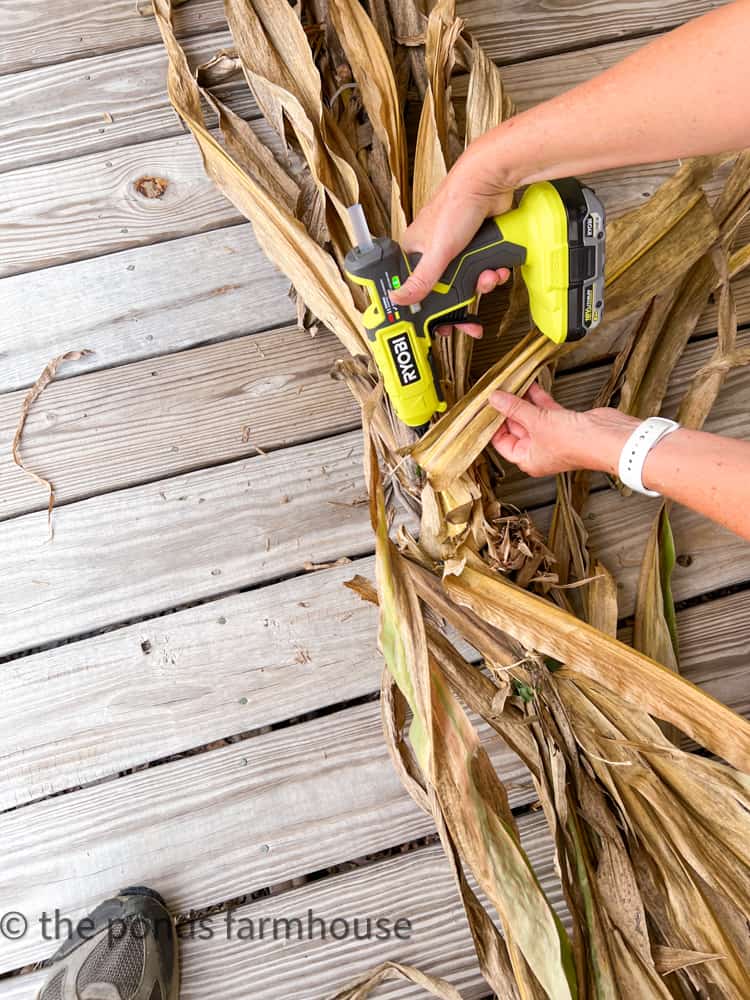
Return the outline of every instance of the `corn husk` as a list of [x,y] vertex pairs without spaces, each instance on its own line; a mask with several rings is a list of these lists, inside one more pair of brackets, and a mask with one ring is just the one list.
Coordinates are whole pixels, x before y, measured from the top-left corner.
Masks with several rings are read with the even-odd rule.
[[[585,474],[562,475],[549,539],[527,515],[504,504],[501,472],[487,447],[502,419],[486,402],[496,387],[521,394],[536,377],[550,383],[561,351],[532,329],[472,384],[470,346],[460,333],[441,342],[439,353],[449,409],[419,442],[393,418],[358,317],[362,299],[344,280],[341,263],[349,245],[346,201],[361,199],[373,230],[399,238],[413,213],[427,202],[463,145],[514,111],[498,70],[469,36],[451,0],[440,0],[425,13],[411,0],[373,0],[368,11],[356,0],[314,0],[292,7],[283,0],[225,0],[240,67],[273,133],[266,141],[209,93],[207,72],[196,78],[172,29],[170,0],[152,0],[168,55],[170,99],[200,148],[208,174],[250,220],[260,244],[293,284],[299,302],[341,340],[343,356],[336,369],[362,406],[378,586],[356,579],[351,587],[380,607],[380,646],[385,662],[381,704],[388,750],[408,793],[434,819],[488,986],[501,999],[750,996],[746,927],[750,878],[750,725],[679,675],[669,577],[673,556],[667,510],[661,510],[644,553],[635,629],[637,650],[617,641],[617,577],[589,551],[582,514],[590,482]],[[750,200],[750,160],[736,156],[721,196],[711,205],[702,186],[732,158],[708,157],[687,162],[645,205],[608,225],[607,308],[612,319],[633,319],[602,396],[633,413],[658,412],[669,377],[711,293],[720,294],[720,328],[715,357],[695,376],[682,407],[684,421],[700,427],[730,369],[750,359],[737,349],[731,278],[750,263],[747,248],[734,245]],[[553,838],[570,923],[564,930],[542,890],[520,841],[503,782],[489,763],[466,709],[484,718],[526,765]],[[361,976],[336,996],[355,1000],[394,974],[453,1000],[452,986],[391,962]],[[505,338],[525,319],[528,302],[518,280],[500,327]],[[451,95],[456,74],[469,72],[465,136],[459,130]],[[663,733],[665,722],[720,759],[690,757]],[[419,517],[419,534],[393,527],[404,504]],[[476,651],[482,665],[470,664],[447,635],[447,625]]]

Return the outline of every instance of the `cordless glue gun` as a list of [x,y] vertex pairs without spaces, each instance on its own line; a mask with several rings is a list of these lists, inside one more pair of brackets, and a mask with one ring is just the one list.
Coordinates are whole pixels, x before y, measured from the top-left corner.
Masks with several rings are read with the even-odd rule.
[[436,326],[465,322],[476,305],[476,281],[483,270],[519,266],[529,294],[531,316],[540,331],[556,343],[578,339],[600,322],[603,310],[605,227],[605,211],[593,191],[570,178],[552,182],[538,182],[527,188],[517,208],[486,221],[466,249],[449,264],[440,281],[419,305],[399,306],[392,302],[391,291],[399,288],[417,264],[420,254],[408,255],[391,238],[372,238],[360,204],[348,209],[357,245],[345,257],[345,269],[351,281],[366,288],[371,301],[363,317],[372,352],[397,416],[407,425],[422,431],[434,415],[446,409],[431,349],[431,336]]

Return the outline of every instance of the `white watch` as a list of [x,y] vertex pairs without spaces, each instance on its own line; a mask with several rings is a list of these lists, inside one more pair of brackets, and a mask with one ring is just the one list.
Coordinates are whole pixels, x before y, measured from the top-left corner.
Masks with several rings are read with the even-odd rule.
[[643,421],[632,433],[626,442],[620,454],[618,472],[620,481],[627,487],[646,496],[655,497],[661,495],[656,491],[647,489],[642,483],[642,474],[645,461],[652,448],[664,437],[679,429],[680,423],[661,417],[652,417]]

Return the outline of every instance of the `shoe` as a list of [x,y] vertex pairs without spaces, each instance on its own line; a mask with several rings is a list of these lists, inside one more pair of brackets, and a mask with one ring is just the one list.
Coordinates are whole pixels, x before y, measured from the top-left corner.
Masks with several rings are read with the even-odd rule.
[[179,967],[176,932],[173,920],[161,896],[153,890],[143,887],[131,887],[121,891],[118,896],[106,900],[74,928],[72,934],[55,953],[49,978],[38,994],[37,1000],[177,1000],[179,992]]

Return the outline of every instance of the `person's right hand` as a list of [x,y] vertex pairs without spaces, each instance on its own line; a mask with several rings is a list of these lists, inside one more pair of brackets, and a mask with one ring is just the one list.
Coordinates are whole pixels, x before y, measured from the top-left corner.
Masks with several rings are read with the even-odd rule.
[[[430,200],[407,229],[402,240],[403,249],[409,253],[420,252],[422,257],[412,273],[399,290],[391,293],[392,300],[399,305],[416,304],[426,297],[443,274],[449,262],[464,249],[487,218],[505,212],[511,207],[512,192],[493,176],[481,138],[469,147],[460,157]],[[485,295],[509,279],[510,271],[506,268],[481,272],[476,290]],[[475,337],[481,336],[482,327],[477,323],[458,324],[458,328]],[[438,332],[448,332],[448,328],[439,328]]]

